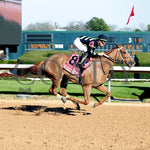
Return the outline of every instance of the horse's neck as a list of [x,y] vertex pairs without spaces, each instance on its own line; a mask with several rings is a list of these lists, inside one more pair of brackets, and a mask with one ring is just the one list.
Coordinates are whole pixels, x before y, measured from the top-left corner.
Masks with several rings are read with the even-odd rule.
[[116,57],[117,50],[115,49],[113,49],[111,50],[107,52],[106,51],[106,55],[107,55],[113,59],[117,58]]
[[106,52],[105,51],[106,57],[103,58],[100,62],[100,68],[102,68],[104,73],[105,75],[105,73],[109,73],[110,68],[114,65],[114,60],[116,59],[116,55],[117,53],[115,52],[118,52],[114,49],[111,50]]
[[[117,51],[114,49],[111,50],[105,53],[110,59],[107,60],[112,66],[114,63],[113,59],[114,61],[116,59],[116,55]],[[107,59],[107,58],[106,57],[106,59]]]

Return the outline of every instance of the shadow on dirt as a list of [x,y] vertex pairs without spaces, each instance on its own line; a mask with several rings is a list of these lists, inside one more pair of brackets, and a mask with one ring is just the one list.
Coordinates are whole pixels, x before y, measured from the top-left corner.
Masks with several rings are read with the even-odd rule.
[[78,114],[86,115],[90,115],[92,114],[85,111],[87,110],[79,110],[72,108],[68,108],[64,109],[63,107],[57,107],[49,108],[45,106],[28,105],[27,105],[23,105],[19,107],[9,107],[3,108],[1,109],[14,110],[19,110],[27,112],[32,112],[37,116],[41,115],[43,113],[47,113],[51,115],[57,116],[63,114],[72,116],[76,116]]
[[[138,89],[143,91],[144,92],[140,95],[136,94],[137,93],[133,93],[131,94],[139,97],[139,100],[141,100],[141,102],[145,99],[149,98],[148,99],[150,98],[150,87],[138,87]],[[129,88],[136,88],[133,86],[131,87]]]

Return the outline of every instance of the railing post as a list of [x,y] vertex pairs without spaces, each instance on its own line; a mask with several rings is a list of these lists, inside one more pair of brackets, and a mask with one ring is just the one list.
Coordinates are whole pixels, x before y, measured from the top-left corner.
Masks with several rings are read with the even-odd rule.
[[[111,80],[109,80],[108,83],[108,89],[111,93]],[[111,102],[111,96],[108,98],[108,102]]]
[[6,54],[6,59],[9,60],[9,48],[7,47],[5,48]]

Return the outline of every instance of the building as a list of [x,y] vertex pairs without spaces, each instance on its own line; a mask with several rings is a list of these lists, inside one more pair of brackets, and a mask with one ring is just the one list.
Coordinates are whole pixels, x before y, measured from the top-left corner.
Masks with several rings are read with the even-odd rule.
[[[114,32],[102,31],[104,32],[98,31],[22,31],[22,41],[21,45],[8,47],[9,49],[8,56],[9,54],[9,59],[17,59],[23,54],[30,51],[47,50],[61,50],[59,51],[68,50],[72,50],[74,49],[73,42],[76,37],[79,37],[83,35],[94,37],[96,37],[100,34],[104,34],[108,37],[108,41],[104,47],[102,48],[96,49],[96,51],[104,51],[104,52],[111,49],[115,46],[115,43],[119,44],[125,47],[133,58],[137,52],[150,52],[150,32]],[[8,46],[4,47],[6,49],[7,47]]]

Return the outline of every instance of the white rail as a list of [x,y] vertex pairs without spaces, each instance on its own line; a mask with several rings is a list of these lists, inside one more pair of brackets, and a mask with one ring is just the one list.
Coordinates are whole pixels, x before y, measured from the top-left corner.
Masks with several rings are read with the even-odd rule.
[[[150,73],[150,67],[132,67],[130,68],[126,66],[114,66],[109,70],[116,72],[126,72],[141,73]],[[5,70],[9,70],[20,69],[24,69],[29,68],[33,66],[33,64],[0,64],[0,69]]]
[[115,72],[127,72],[140,73],[150,73],[150,67],[132,67],[130,68],[126,66],[114,66],[110,69],[113,70]]
[[3,70],[13,70],[16,69],[14,70],[19,69],[25,69],[29,68],[33,66],[33,64],[0,64],[0,69]]

